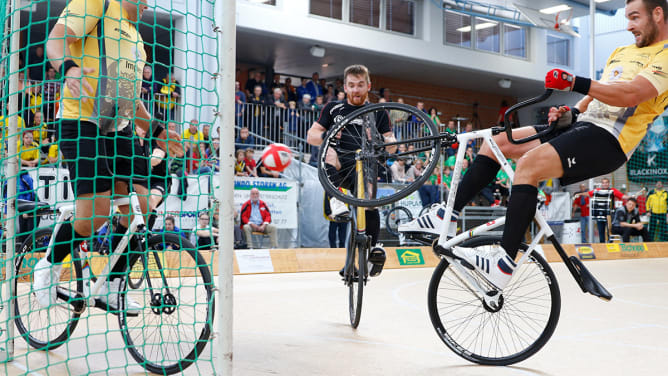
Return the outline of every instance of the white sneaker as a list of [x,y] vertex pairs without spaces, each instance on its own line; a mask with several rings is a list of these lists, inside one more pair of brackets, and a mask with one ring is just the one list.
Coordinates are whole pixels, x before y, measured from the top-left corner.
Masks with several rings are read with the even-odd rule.
[[32,288],[39,305],[44,308],[47,308],[51,305],[56,303],[57,295],[56,287],[60,280],[60,276],[62,269],[62,264],[52,265],[45,256],[37,262],[33,270],[33,283]]
[[[417,218],[409,222],[400,224],[398,228],[398,232],[413,233],[430,233],[436,235],[441,235],[441,228],[444,222],[443,218],[445,215],[445,205],[442,203],[437,203],[432,205],[429,211]],[[457,228],[456,218],[453,214],[453,220],[450,221],[450,227],[448,230],[448,237],[455,237]]]
[[[121,288],[121,284],[125,281],[121,278],[114,278],[111,282],[107,281],[100,289],[98,299],[109,306],[109,311],[119,311],[118,302],[119,300],[118,295]],[[127,313],[135,315],[141,311],[143,307],[136,301],[126,294],[125,296],[126,300],[125,308]]]
[[350,214],[349,210],[347,206],[341,201],[333,197],[330,200],[331,215],[332,217],[345,216]]
[[490,250],[475,248],[459,247],[455,246],[450,253],[452,257],[465,261],[464,266],[470,269],[474,268],[499,290],[503,290],[511,279],[516,265],[501,246],[495,246]]

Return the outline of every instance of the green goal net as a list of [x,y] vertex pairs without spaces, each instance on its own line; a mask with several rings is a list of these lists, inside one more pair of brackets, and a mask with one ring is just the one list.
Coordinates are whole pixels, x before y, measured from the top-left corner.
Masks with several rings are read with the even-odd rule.
[[[41,374],[58,375],[154,373],[215,374],[215,309],[217,289],[219,206],[211,188],[219,170],[218,123],[219,36],[216,32],[215,1],[186,1],[100,0],[38,1],[0,0],[0,22],[3,28],[0,63],[0,100],[2,200],[2,286],[0,300],[0,375]],[[167,133],[171,140],[168,145],[162,140]]]
[[668,194],[666,190],[668,183],[668,113],[664,113],[655,120],[648,130],[646,135],[638,147],[629,159],[623,172],[628,180],[628,192],[636,195],[638,200],[638,206],[640,213],[645,215],[650,241],[668,241],[668,214],[666,214],[668,207]]

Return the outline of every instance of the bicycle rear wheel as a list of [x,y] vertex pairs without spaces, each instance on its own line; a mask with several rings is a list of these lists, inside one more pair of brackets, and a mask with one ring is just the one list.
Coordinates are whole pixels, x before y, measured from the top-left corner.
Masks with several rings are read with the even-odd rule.
[[33,269],[38,259],[37,254],[45,255],[53,230],[49,228],[43,228],[36,231],[25,239],[15,260],[14,298],[15,302],[14,310],[15,316],[14,320],[18,330],[29,345],[36,349],[43,350],[51,350],[57,348],[67,341],[76,328],[85,303],[81,298],[83,294],[83,284],[81,263],[77,249],[72,252],[70,262],[64,264],[57,290],[57,296],[56,303],[46,307],[42,307],[35,297],[32,289],[33,283]]
[[[437,164],[440,154],[440,139],[437,127],[427,115],[414,107],[398,103],[380,103],[365,106],[351,113],[333,126],[327,133],[320,148],[318,172],[320,182],[325,190],[330,196],[335,197],[346,203],[359,207],[372,207],[386,205],[405,197],[419,188],[430,176]],[[399,165],[408,161],[422,166],[414,180],[388,189],[379,190],[377,186],[379,180],[388,182],[391,174],[388,160]],[[409,120],[393,123],[393,133],[398,142],[386,143],[379,131],[377,125],[389,120],[388,111],[396,112]],[[358,183],[355,165],[356,160],[362,161],[365,194],[363,198],[356,197],[353,187]],[[397,152],[389,153],[387,148],[397,147]],[[339,187],[349,189],[348,193],[340,192]]]
[[388,211],[385,219],[386,227],[387,231],[394,236],[399,236],[398,228],[402,223],[406,223],[412,221],[413,219],[412,213],[406,207],[400,206],[396,206]]
[[[160,374],[174,374],[182,371],[195,362],[202,354],[210,338],[214,314],[213,285],[209,268],[204,258],[189,241],[176,234],[165,233],[149,237],[145,254],[146,266],[145,281],[139,289],[127,290],[124,283],[120,298],[121,308],[119,316],[119,323],[126,346],[132,357],[148,371]],[[124,306],[126,295],[131,297],[144,307],[137,317],[128,316]]]
[[[432,323],[442,341],[456,354],[472,362],[488,365],[509,365],[526,359],[541,349],[553,334],[559,318],[561,301],[559,288],[554,273],[541,255],[534,251],[529,255],[529,259],[515,271],[510,283],[502,292],[497,309],[490,307],[467,284],[456,269],[443,259],[434,271],[428,291],[428,308]],[[485,248],[499,246],[501,237],[484,236],[471,239],[461,244],[462,247]],[[482,278],[474,273],[469,274],[477,279]],[[527,245],[522,244],[521,249],[527,250]]]

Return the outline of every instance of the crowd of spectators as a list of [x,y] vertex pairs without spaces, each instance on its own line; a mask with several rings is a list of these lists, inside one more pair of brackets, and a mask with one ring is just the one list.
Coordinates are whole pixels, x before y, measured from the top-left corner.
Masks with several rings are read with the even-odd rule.
[[590,222],[595,223],[594,231],[597,235],[598,241],[603,243],[614,238],[610,235],[619,235],[624,242],[628,242],[631,236],[638,236],[644,241],[668,241],[668,193],[664,190],[662,181],[657,181],[653,189],[643,188],[635,193],[626,193],[612,186],[609,178],[602,178],[594,189],[588,190],[584,184],[579,184],[579,190],[573,194],[572,218],[578,218],[580,223],[581,242],[587,242]]

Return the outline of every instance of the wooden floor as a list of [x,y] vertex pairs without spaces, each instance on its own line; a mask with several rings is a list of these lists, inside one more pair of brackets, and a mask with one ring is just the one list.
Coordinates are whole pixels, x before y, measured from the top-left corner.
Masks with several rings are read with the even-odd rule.
[[[587,262],[588,267],[615,296],[610,303],[582,293],[561,263],[552,263],[561,286],[562,306],[560,322],[553,337],[540,352],[527,360],[511,367],[484,367],[472,364],[458,357],[442,344],[430,323],[426,307],[426,292],[432,269],[423,268],[387,270],[367,285],[361,324],[356,331],[348,325],[347,292],[335,272],[240,275],[234,278],[234,375],[241,375],[484,375],[538,375],[542,376],[595,375],[614,376],[665,375],[668,356],[668,258]],[[76,329],[98,334],[97,340],[82,338],[50,353],[50,363],[62,362],[49,369],[49,374],[143,374],[143,370],[122,350],[123,344],[119,333],[104,334],[105,328],[116,329],[115,321],[109,316],[95,316],[86,321],[88,326]],[[48,374],[43,367],[47,360],[43,353],[33,353],[27,358],[25,342],[16,340],[16,360],[7,367],[10,376],[31,371],[39,375]],[[213,375],[210,365],[203,361],[198,369],[192,367],[186,374]],[[89,348],[100,352],[87,355],[81,352],[85,341]],[[107,370],[108,364],[126,367]]]

